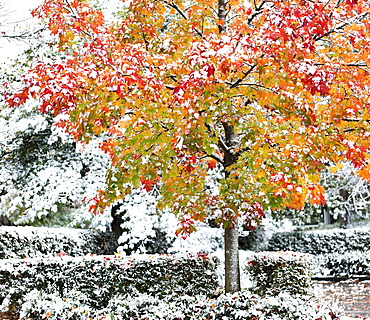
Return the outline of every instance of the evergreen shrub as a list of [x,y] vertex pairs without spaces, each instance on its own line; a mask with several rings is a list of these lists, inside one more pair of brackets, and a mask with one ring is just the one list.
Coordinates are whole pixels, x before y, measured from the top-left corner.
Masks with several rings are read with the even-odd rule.
[[270,239],[267,246],[267,250],[272,251],[290,250],[314,255],[314,273],[315,277],[326,277],[330,276],[339,277],[370,276],[370,257],[369,253],[370,241],[370,228],[363,227],[361,228],[324,230],[308,231],[300,231],[279,233],[275,233]]
[[217,266],[217,258],[208,258],[208,256],[199,254],[195,256],[179,256],[155,255],[151,256],[143,255],[126,257],[116,256],[57,257],[38,259],[12,259],[0,260],[0,302],[4,311],[12,307],[18,308],[26,302],[27,293],[34,291],[52,294],[62,299],[74,291],[78,291],[85,299],[86,304],[95,308],[104,308],[113,297],[119,295],[133,295],[144,293],[160,298],[171,296],[192,295],[198,294],[209,296],[213,295],[218,286],[215,270]]
[[89,229],[51,228],[44,227],[0,226],[0,259],[19,258],[37,258],[51,256],[56,256],[61,253],[64,253],[71,256],[82,256],[91,253],[99,255],[113,255],[118,245],[116,236],[112,233]]
[[339,253],[324,254],[318,255],[314,257],[315,265],[315,276],[327,276],[342,277],[365,276],[370,276],[370,251],[349,251],[349,252],[338,254]]
[[245,271],[249,274],[254,285],[253,292],[261,296],[270,295],[277,295],[284,292],[294,295],[307,295],[311,294],[312,284],[311,280],[312,272],[312,256],[293,252],[260,252],[254,254],[248,263]]
[[370,228],[355,228],[353,229],[342,229],[328,230],[306,231],[284,232],[275,233],[269,240],[266,250],[269,251],[292,251],[313,254],[315,255],[320,254],[337,253],[341,254],[350,251],[363,251],[370,247]]
[[298,296],[294,297],[284,293],[274,297],[269,296],[265,297],[255,296],[246,290],[233,294],[225,294],[211,299],[203,296],[188,296],[159,298],[146,294],[116,296],[109,302],[106,308],[100,310],[94,309],[84,303],[86,297],[76,292],[69,295],[62,299],[57,296],[36,291],[27,294],[27,302],[21,307],[20,318],[56,320],[99,320],[107,319],[114,320],[203,320],[207,319],[220,320],[228,319],[237,320],[255,320],[259,319],[270,320],[304,320],[337,319],[336,311],[318,302],[315,298],[306,296]]

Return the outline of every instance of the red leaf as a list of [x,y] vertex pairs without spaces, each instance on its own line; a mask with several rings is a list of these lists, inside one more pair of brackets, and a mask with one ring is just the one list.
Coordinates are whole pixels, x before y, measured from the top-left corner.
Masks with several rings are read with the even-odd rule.
[[346,4],[350,6],[351,7],[355,6],[358,2],[358,0],[346,0]]
[[212,170],[216,168],[217,166],[217,161],[213,159],[209,159],[207,162],[207,165],[210,170]]
[[8,105],[12,107],[19,106],[23,104],[27,101],[29,95],[29,91],[27,87],[26,89],[19,93],[13,95],[11,98],[7,99],[7,101]]
[[214,75],[215,71],[215,69],[214,65],[207,65],[205,68],[207,72],[207,76],[209,77]]
[[157,181],[148,179],[144,178],[146,177],[141,177],[140,180],[141,183],[143,188],[145,191],[150,192],[153,188],[153,186],[157,185]]

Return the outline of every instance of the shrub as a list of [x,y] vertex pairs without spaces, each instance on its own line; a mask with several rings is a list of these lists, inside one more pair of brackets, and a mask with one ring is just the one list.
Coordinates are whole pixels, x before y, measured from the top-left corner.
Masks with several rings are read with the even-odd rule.
[[317,255],[314,259],[315,263],[315,276],[333,276],[340,277],[363,276],[370,275],[370,251],[350,251],[348,252],[339,254],[337,253]]
[[355,228],[353,229],[342,229],[324,230],[283,233],[277,233],[273,235],[268,244],[268,250],[274,251],[287,250],[291,250],[316,255],[314,259],[314,273],[316,277],[325,276],[330,276],[345,277],[370,275],[370,260],[368,248],[370,247],[370,228]]
[[19,316],[20,319],[53,319],[57,320],[68,319],[72,320],[87,319],[87,315],[93,313],[94,311],[88,304],[89,298],[80,291],[70,291],[63,298],[54,293],[47,293],[40,291],[34,289],[25,295],[23,304],[22,304]]
[[206,256],[147,256],[142,255],[138,256],[122,257],[117,256],[91,257],[74,258],[70,257],[57,257],[45,259],[18,259],[0,260],[0,302],[5,309],[12,306],[19,307],[24,303],[25,295],[29,292],[35,290],[63,298],[73,290],[81,292],[86,298],[87,305],[100,308],[106,306],[109,300],[114,296],[121,294],[133,295],[139,293],[145,293],[158,297],[203,294],[209,296],[216,290],[218,283],[215,271],[217,264],[216,258],[210,259]]
[[309,255],[303,255],[299,253],[289,252],[261,252],[253,255],[251,261],[247,264],[246,271],[250,276],[255,285],[252,291],[260,296],[271,295],[277,295],[282,292],[286,292],[293,295],[307,295],[311,293],[312,257]]
[[275,233],[270,239],[267,246],[267,251],[292,251],[313,254],[341,253],[345,253],[349,251],[363,251],[370,247],[370,228],[357,228],[355,229],[339,229],[329,230],[307,231],[299,231],[291,232]]
[[117,247],[117,238],[112,233],[108,233],[95,230],[87,229],[55,228],[37,227],[18,227],[0,226],[0,259],[17,258],[22,258],[27,257],[31,258],[51,256],[55,256],[59,253],[63,252],[71,256],[79,256],[91,253],[102,255],[107,255],[114,254]]
[[34,291],[28,294],[28,303],[22,306],[21,318],[37,319],[60,320],[80,319],[85,320],[89,319],[142,320],[203,320],[208,319],[221,320],[225,319],[242,320],[254,320],[258,319],[271,320],[290,320],[302,320],[337,319],[332,310],[319,304],[313,297],[292,297],[286,294],[281,294],[275,297],[256,297],[247,291],[242,291],[235,294],[227,294],[211,299],[200,296],[191,296],[187,295],[179,297],[163,298],[154,297],[147,294],[138,294],[134,296],[127,295],[114,297],[103,310],[95,310],[88,306],[84,305],[75,293],[64,299]]

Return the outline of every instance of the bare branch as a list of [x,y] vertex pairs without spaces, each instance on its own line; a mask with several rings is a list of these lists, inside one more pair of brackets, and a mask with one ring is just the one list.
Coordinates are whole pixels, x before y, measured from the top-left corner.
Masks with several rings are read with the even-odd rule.
[[225,141],[221,138],[219,138],[219,143],[221,147],[224,151],[225,152],[229,152],[230,148],[226,145]]
[[215,154],[210,154],[212,155],[206,155],[211,158],[212,158],[218,162],[222,164],[224,163],[222,158],[219,156]]
[[31,32],[29,31],[23,31],[22,33],[18,34],[12,34],[12,35],[4,33],[0,33],[0,38],[14,39],[25,40],[30,39],[34,39],[36,35],[37,35],[45,30],[45,28],[41,28],[39,29]]

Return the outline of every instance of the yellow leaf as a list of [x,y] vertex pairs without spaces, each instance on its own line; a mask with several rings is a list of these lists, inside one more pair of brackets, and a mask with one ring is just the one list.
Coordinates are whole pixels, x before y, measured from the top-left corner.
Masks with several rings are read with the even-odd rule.
[[320,180],[320,174],[312,174],[308,176],[309,181],[315,184],[319,182]]
[[337,165],[329,167],[328,170],[330,172],[334,174],[338,171],[338,170],[343,169],[344,165],[343,163],[338,163]]
[[266,175],[265,171],[259,171],[255,176],[256,181],[258,178],[262,178],[266,176]]

